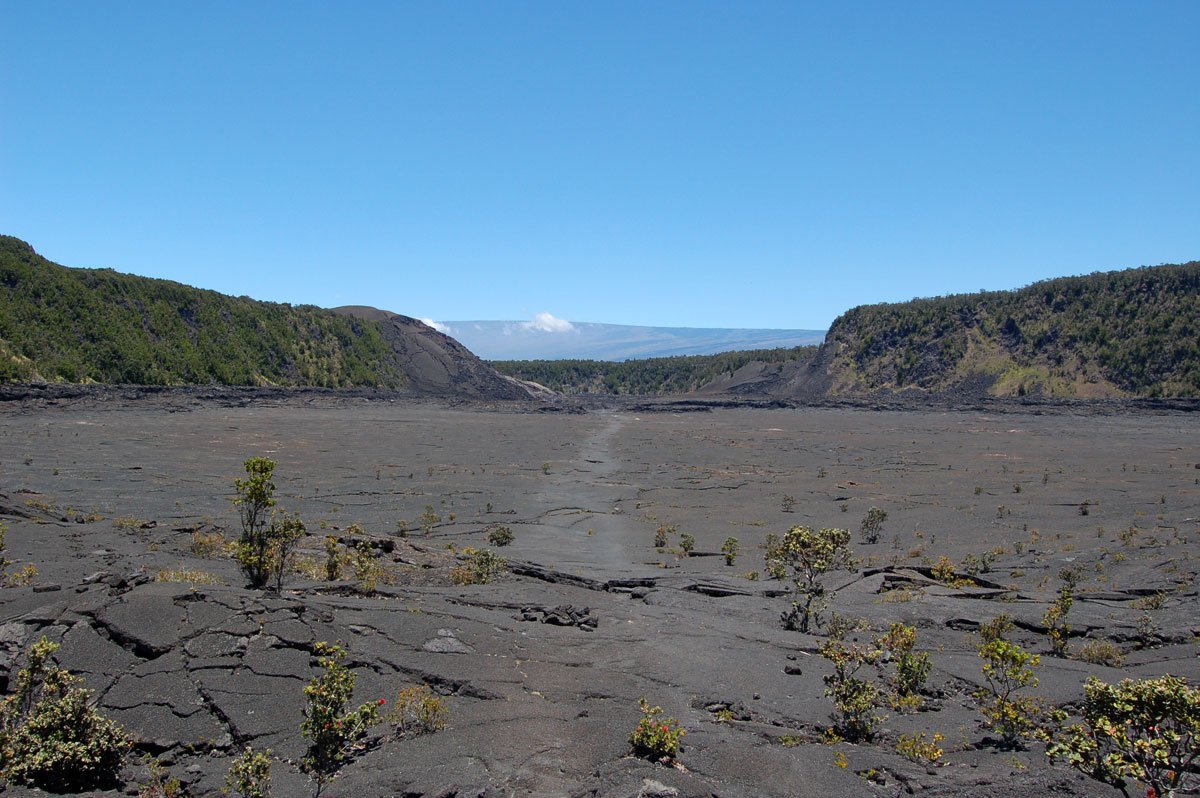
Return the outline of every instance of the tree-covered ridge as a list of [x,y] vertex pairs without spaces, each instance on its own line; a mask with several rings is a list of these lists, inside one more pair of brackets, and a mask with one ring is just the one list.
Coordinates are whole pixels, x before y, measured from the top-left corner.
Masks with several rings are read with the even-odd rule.
[[40,257],[25,241],[0,235],[0,382],[37,380],[167,385],[175,384],[292,385],[331,387],[366,386],[399,386],[405,380],[377,324],[308,306],[294,306],[233,297],[168,281],[121,274],[105,269],[77,269],[60,266]]
[[835,320],[827,339],[829,371],[839,392],[913,388],[937,391],[964,385],[990,385],[989,392],[999,395],[1037,394],[1067,396],[1135,395],[1140,397],[1200,396],[1200,261],[1048,280],[1015,291],[984,292],[854,308]]
[[732,373],[752,362],[779,363],[812,357],[816,346],[738,351],[711,355],[681,356],[631,360],[619,362],[574,359],[558,360],[493,361],[492,365],[503,374],[538,383],[565,394],[594,393],[640,395],[665,395],[689,393],[723,375]]

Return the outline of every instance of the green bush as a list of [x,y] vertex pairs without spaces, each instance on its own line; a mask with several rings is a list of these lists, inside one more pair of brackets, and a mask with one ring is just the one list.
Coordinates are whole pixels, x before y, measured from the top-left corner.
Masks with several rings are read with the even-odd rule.
[[445,702],[426,685],[405,688],[399,692],[392,708],[384,719],[393,725],[396,736],[413,736],[440,731],[445,728],[449,715]]
[[691,552],[695,550],[695,539],[693,535],[689,533],[683,533],[680,537],[680,549],[685,556],[690,556]]
[[271,758],[272,752],[269,748],[264,752],[256,752],[251,746],[246,746],[240,755],[234,759],[227,776],[225,794],[235,794],[241,798],[269,798],[271,794]]
[[276,504],[274,496],[276,487],[271,479],[277,463],[269,458],[255,457],[243,462],[247,477],[235,480],[235,495],[233,502],[238,508],[243,532],[234,547],[234,557],[253,588],[262,588],[272,582],[277,593],[281,590],[284,576],[290,564],[295,543],[305,534],[305,526],[299,518],[283,514],[275,515],[272,509]]
[[792,602],[792,607],[781,616],[783,627],[807,633],[812,624],[820,625],[820,614],[826,604],[825,589],[820,580],[825,573],[838,569],[852,570],[855,563],[849,549],[850,534],[846,529],[827,528],[816,531],[808,527],[796,526],[788,531],[779,545],[779,555],[785,565],[791,569],[794,588],[797,599]]
[[727,566],[733,566],[739,551],[739,540],[735,537],[728,537],[724,542],[721,550]]
[[1156,795],[1165,797],[1200,785],[1194,766],[1200,756],[1200,688],[1192,687],[1182,678],[1166,675],[1156,679],[1134,680],[1128,678],[1113,686],[1091,677],[1085,685],[1085,698],[1082,708],[1083,723],[1070,726],[1057,735],[1046,751],[1050,759],[1064,761],[1087,775],[1124,791],[1130,778],[1149,785]]
[[649,706],[645,698],[640,698],[639,703],[642,716],[629,738],[634,755],[655,761],[670,760],[677,756],[682,739],[686,734],[675,719],[662,717],[663,709],[658,706]]
[[29,650],[27,665],[16,674],[17,691],[0,703],[0,772],[9,783],[31,786],[54,792],[74,792],[116,786],[130,742],[125,732],[112,721],[100,715],[91,704],[91,691],[80,687],[78,678],[50,663],[50,659],[59,646],[42,636]]
[[458,566],[452,569],[450,575],[451,582],[458,585],[481,584],[487,584],[507,570],[507,560],[503,557],[485,549],[469,551],[466,564]]
[[883,653],[880,649],[845,641],[846,627],[841,624],[831,624],[830,636],[820,647],[819,654],[833,664],[834,672],[822,678],[826,684],[825,695],[833,698],[835,709],[833,731],[842,738],[854,742],[870,740],[884,717],[876,712],[881,700],[880,690],[875,684],[855,675],[864,665],[876,663]]
[[514,534],[511,528],[507,526],[499,526],[488,533],[488,541],[491,545],[499,547],[510,545],[515,539]]
[[991,624],[985,624],[980,627],[981,642],[978,655],[985,661],[981,668],[987,684],[974,693],[985,720],[985,725],[1001,735],[1003,746],[1010,748],[1019,747],[1027,739],[1044,739],[1043,722],[1048,712],[1040,700],[1021,692],[1026,689],[1036,689],[1038,682],[1033,670],[1040,663],[1040,656],[1030,653],[1004,637],[1011,625],[1011,620],[1002,615]]
[[895,669],[892,683],[897,695],[903,698],[918,695],[931,669],[930,657],[928,653],[915,651],[917,628],[895,621],[888,631],[877,640],[877,644],[881,649],[890,653]]
[[878,542],[884,523],[888,516],[886,512],[876,507],[871,507],[861,522],[860,533],[863,542],[869,544],[873,544]]
[[323,788],[335,775],[348,758],[363,748],[365,738],[369,729],[379,721],[379,714],[383,701],[364,703],[355,709],[347,711],[347,705],[353,695],[355,676],[343,663],[346,653],[339,645],[319,641],[315,647],[323,673],[312,680],[304,689],[307,701],[301,729],[303,736],[310,741],[300,767],[314,779],[318,796]]

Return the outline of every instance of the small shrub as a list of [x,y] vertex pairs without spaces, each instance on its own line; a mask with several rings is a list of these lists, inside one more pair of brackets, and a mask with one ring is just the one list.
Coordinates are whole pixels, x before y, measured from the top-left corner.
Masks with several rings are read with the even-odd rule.
[[319,641],[315,648],[320,666],[325,672],[314,678],[304,689],[307,700],[301,731],[310,744],[301,762],[301,768],[315,780],[317,796],[349,757],[361,749],[368,730],[379,721],[381,701],[365,703],[347,712],[347,705],[353,695],[355,676],[343,663],[346,653],[339,645]]
[[1078,509],[1078,514],[1081,516],[1088,516],[1090,511],[1090,504],[1088,501],[1084,501],[1079,504]]
[[766,536],[764,543],[764,569],[769,578],[776,579],[784,579],[787,574],[787,565],[782,539],[777,535],[771,533]]
[[1076,658],[1092,664],[1105,665],[1111,667],[1120,667],[1123,663],[1123,656],[1119,648],[1109,640],[1091,640],[1084,644],[1076,653]]
[[783,512],[788,513],[794,512],[796,501],[795,497],[791,495],[785,494],[781,500],[781,507]]
[[1011,748],[1021,745],[1023,740],[1040,737],[1040,722],[1046,713],[1041,701],[1020,692],[1025,689],[1035,689],[1039,683],[1032,670],[1041,662],[1038,655],[1028,653],[1018,645],[1007,640],[1004,636],[1012,626],[1011,619],[1003,614],[990,624],[981,625],[979,655],[984,661],[982,669],[987,684],[974,694],[985,720],[985,726],[1001,734],[1003,746]]
[[952,586],[958,582],[955,566],[952,560],[945,555],[941,555],[931,568],[931,574],[934,579],[944,584]]
[[669,536],[675,534],[677,528],[673,525],[660,525],[656,530],[654,540],[654,547],[660,549],[665,548],[668,544],[669,540]]
[[807,633],[813,624],[820,625],[820,614],[826,604],[825,589],[820,580],[826,572],[840,569],[852,570],[855,562],[849,550],[850,533],[845,529],[827,528],[816,531],[808,527],[796,526],[787,532],[781,544],[781,553],[786,565],[791,568],[794,589],[797,599],[793,601],[791,609],[782,615],[781,620],[785,627]]
[[881,534],[884,523],[889,515],[878,507],[871,507],[863,519],[860,526],[860,535],[863,542],[867,544],[872,544],[877,543]]
[[271,585],[276,592],[281,592],[284,577],[289,569],[295,545],[305,533],[305,526],[299,518],[283,514],[275,515],[272,509],[277,503],[274,497],[275,487],[272,478],[276,463],[269,458],[255,457],[243,462],[247,477],[235,480],[235,495],[233,502],[239,511],[242,533],[233,550],[233,555],[253,588],[260,588]]
[[830,636],[819,649],[819,654],[834,665],[833,673],[822,678],[826,685],[825,694],[833,699],[835,707],[833,731],[841,738],[854,742],[870,740],[878,726],[885,718],[876,713],[881,698],[878,686],[855,675],[863,665],[876,663],[883,652],[857,643],[849,643],[844,639],[846,627],[831,623]]
[[1194,764],[1200,756],[1200,688],[1192,687],[1183,679],[1167,675],[1156,679],[1135,680],[1126,679],[1114,686],[1092,678],[1087,681],[1082,709],[1083,723],[1066,727],[1046,751],[1051,760],[1061,760],[1091,777],[1126,792],[1127,781],[1133,779],[1149,785],[1147,795],[1166,796],[1193,789],[1200,782]]
[[1131,604],[1132,608],[1148,611],[1162,609],[1165,605],[1167,594],[1163,591],[1156,591],[1156,592],[1133,601]]
[[929,653],[915,651],[917,632],[916,628],[896,621],[876,642],[877,646],[890,654],[895,667],[892,683],[894,689],[900,697],[916,696],[921,690],[932,668]]
[[935,732],[931,740],[927,739],[924,731],[913,734],[902,734],[897,744],[897,752],[912,762],[929,767],[938,765],[944,753],[938,745],[946,739],[942,734]]
[[441,522],[441,518],[435,511],[432,505],[426,505],[419,519],[420,526],[426,535],[430,534],[435,525]]
[[673,760],[678,754],[681,742],[687,732],[681,728],[675,719],[662,717],[663,709],[658,706],[649,706],[645,698],[640,698],[639,704],[642,717],[628,739],[636,756],[656,761]]
[[269,748],[264,752],[256,752],[251,746],[246,746],[234,760],[227,775],[224,793],[231,795],[235,794],[241,798],[269,798],[271,794],[271,760],[272,752]]
[[404,689],[399,692],[392,709],[384,719],[392,724],[396,736],[413,736],[440,731],[445,728],[449,715],[445,702],[427,686],[422,685]]
[[32,564],[27,564],[9,573],[8,573],[4,581],[5,586],[13,587],[26,586],[32,584],[38,573],[38,569]]
[[507,526],[499,526],[488,533],[488,542],[492,545],[499,547],[507,546],[513,542],[514,538],[514,534],[511,528]]
[[680,549],[685,556],[690,556],[691,552],[695,549],[695,537],[689,533],[683,533],[680,537]]
[[452,583],[458,585],[487,584],[507,569],[507,560],[488,550],[484,549],[471,552],[465,565],[454,567],[450,573],[450,579]]
[[727,566],[733,566],[739,551],[739,540],[735,537],[728,537],[724,542],[721,549],[723,555]]
[[1065,583],[1060,589],[1059,596],[1047,609],[1042,620],[1054,654],[1063,657],[1067,656],[1070,632],[1070,627],[1066,620],[1073,603],[1073,594],[1074,580]]
[[376,560],[373,548],[368,540],[359,540],[353,550],[353,564],[357,588],[360,593],[371,594],[375,592],[379,580],[383,575],[383,569]]
[[100,715],[91,704],[92,691],[79,687],[79,678],[52,664],[49,660],[60,647],[43,636],[29,650],[26,666],[15,675],[16,692],[0,701],[0,772],[9,783],[30,786],[53,792],[78,792],[115,786],[131,743],[125,732],[112,721]]
[[341,552],[339,541],[335,536],[326,536],[324,546],[325,553],[324,570],[326,581],[336,581],[340,579],[342,566],[346,560]]
[[150,776],[150,781],[146,784],[139,787],[138,798],[184,798],[186,792],[180,780],[171,776],[156,758],[147,763]]

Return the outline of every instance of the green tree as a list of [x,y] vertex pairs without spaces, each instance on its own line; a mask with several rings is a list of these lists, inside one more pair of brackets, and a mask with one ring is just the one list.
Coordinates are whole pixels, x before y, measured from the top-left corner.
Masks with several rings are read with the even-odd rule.
[[274,512],[276,487],[272,480],[276,462],[267,458],[255,457],[246,460],[243,464],[248,477],[235,480],[235,495],[233,502],[238,508],[242,529],[242,533],[234,548],[234,557],[253,588],[261,588],[271,584],[277,592],[281,591],[284,577],[287,571],[295,545],[305,532],[305,527],[300,518]]
[[355,676],[343,663],[346,653],[342,646],[318,641],[316,648],[319,666],[325,670],[304,688],[307,701],[304,720],[301,725],[302,734],[310,743],[300,766],[316,783],[315,795],[319,796],[323,789],[347,760],[356,752],[362,749],[369,729],[379,722],[382,701],[364,703],[355,709],[347,711],[347,706],[353,696]]
[[1192,687],[1183,679],[1166,675],[1160,678],[1140,680],[1126,679],[1114,686],[1091,677],[1086,683],[1081,724],[1071,725],[1056,735],[1046,754],[1053,760],[1063,761],[1091,777],[1118,788],[1126,795],[1129,779],[1148,784],[1157,796],[1173,795],[1176,791],[1195,788],[1200,782],[1196,775],[1195,765],[1200,754],[1200,688]]
[[826,604],[826,590],[820,579],[827,573],[836,570],[853,570],[856,563],[849,549],[850,534],[846,529],[826,528],[817,531],[805,526],[794,526],[785,534],[780,544],[780,558],[791,571],[795,597],[790,610],[784,613],[780,619],[786,628],[808,633],[812,624],[820,625],[820,615]]
[[43,636],[30,649],[25,667],[16,673],[16,692],[0,702],[0,775],[10,783],[31,786],[54,792],[76,792],[113,787],[117,782],[130,744],[128,736],[118,725],[96,712],[91,701],[92,691],[79,687],[79,678],[52,664],[51,657],[60,647]]

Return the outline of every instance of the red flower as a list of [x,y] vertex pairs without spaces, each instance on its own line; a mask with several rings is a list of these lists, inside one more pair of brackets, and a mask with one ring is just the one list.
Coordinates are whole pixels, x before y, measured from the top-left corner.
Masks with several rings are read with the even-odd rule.
[[382,706],[386,704],[386,700],[381,698],[378,702],[379,705]]
[[662,730],[664,733],[668,733],[670,728],[666,725],[662,725]]

